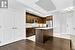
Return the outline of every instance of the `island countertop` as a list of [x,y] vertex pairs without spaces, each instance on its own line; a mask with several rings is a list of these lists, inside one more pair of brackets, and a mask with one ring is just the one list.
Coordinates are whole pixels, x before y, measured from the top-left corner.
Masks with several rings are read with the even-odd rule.
[[36,38],[36,42],[39,43],[45,43],[48,39],[49,41],[49,38],[53,37],[53,27],[44,27],[42,28],[35,28]]
[[37,29],[53,29],[53,27],[43,27],[41,28],[34,28]]

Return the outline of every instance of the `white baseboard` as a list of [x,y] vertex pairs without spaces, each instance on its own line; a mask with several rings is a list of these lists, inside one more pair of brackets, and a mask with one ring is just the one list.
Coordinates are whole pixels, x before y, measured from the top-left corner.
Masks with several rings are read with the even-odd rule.
[[3,46],[14,42],[19,41],[25,38],[18,38],[20,39],[16,39],[5,43],[1,43],[0,46]]
[[56,35],[52,35],[55,37],[67,39],[70,39],[70,35],[64,34],[54,34]]

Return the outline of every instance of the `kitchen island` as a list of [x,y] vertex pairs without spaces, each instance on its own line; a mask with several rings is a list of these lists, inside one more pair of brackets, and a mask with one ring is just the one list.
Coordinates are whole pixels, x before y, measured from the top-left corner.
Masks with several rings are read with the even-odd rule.
[[36,34],[36,42],[39,43],[44,43],[51,37],[53,37],[53,28],[51,27],[47,27],[43,28],[35,28],[36,32],[35,30]]

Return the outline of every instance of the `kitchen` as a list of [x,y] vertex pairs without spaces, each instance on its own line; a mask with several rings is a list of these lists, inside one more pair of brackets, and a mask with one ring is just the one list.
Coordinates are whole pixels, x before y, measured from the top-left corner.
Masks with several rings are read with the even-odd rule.
[[[48,40],[50,36],[51,38],[53,35],[53,16],[51,15],[52,16],[42,17],[38,16],[28,12],[25,14],[27,14],[26,17],[26,35],[27,39],[29,39],[33,41],[40,42],[42,43]],[[40,32],[41,31],[43,32]],[[33,38],[32,39],[32,37],[33,37]]]
[[[6,4],[5,0],[2,1],[2,0],[1,1],[5,3],[5,6],[3,7],[5,7],[7,8],[2,8],[0,10],[0,47],[1,45],[0,50],[17,50],[15,49],[20,50],[68,50],[75,49],[75,23],[74,24],[75,18],[75,7],[71,4],[74,4],[75,5],[74,3],[75,1],[73,3],[73,0],[68,0],[70,1],[66,0],[67,1],[63,0],[57,0],[59,1],[55,0],[16,0],[18,1],[14,0],[8,0],[7,4],[8,6],[6,7]],[[40,43],[42,44],[39,44]]]

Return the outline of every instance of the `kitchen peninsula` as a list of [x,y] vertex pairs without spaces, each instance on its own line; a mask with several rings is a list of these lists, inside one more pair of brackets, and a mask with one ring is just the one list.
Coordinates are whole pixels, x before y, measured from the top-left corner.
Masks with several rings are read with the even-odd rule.
[[49,39],[51,39],[49,38],[53,36],[53,28],[51,27],[47,27],[45,28],[36,28],[36,42],[39,43],[44,43]]

